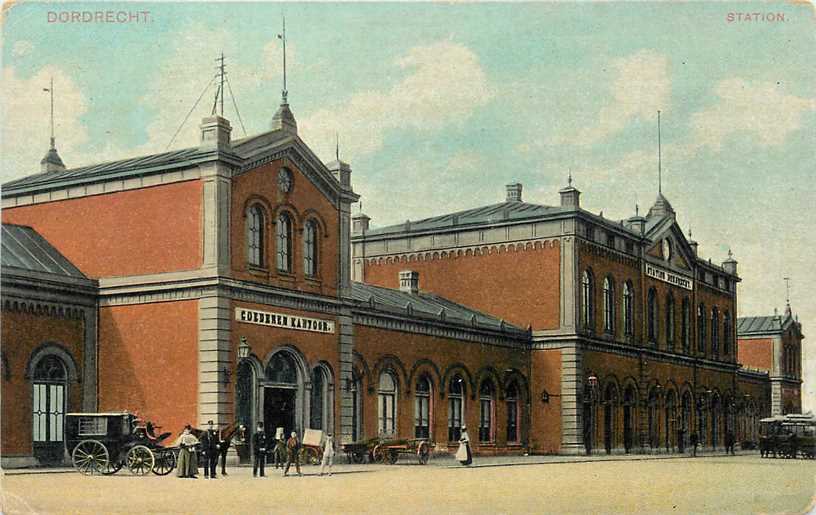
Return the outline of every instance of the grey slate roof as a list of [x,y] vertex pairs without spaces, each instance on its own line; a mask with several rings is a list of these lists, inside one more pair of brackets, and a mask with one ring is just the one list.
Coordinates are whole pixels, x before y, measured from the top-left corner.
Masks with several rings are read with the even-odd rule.
[[746,335],[754,333],[764,333],[781,331],[782,329],[783,318],[780,316],[756,316],[752,317],[742,317],[737,319],[737,335]]
[[396,312],[403,315],[408,314],[408,308],[410,304],[412,317],[419,318],[442,320],[440,314],[444,309],[444,322],[498,331],[501,330],[519,335],[526,334],[525,330],[484,313],[451,301],[432,293],[421,291],[417,294],[412,294],[398,290],[357,282],[352,282],[352,298],[362,304],[368,304],[372,309],[389,312]]
[[34,174],[23,177],[3,184],[3,193],[13,193],[23,190],[42,187],[56,187],[82,183],[103,178],[124,177],[159,169],[164,170],[189,165],[191,160],[201,154],[198,147],[185,149],[96,164],[72,169]]
[[31,227],[3,223],[2,228],[2,253],[0,253],[0,262],[3,267],[10,267],[32,271],[60,275],[80,279],[88,279],[85,275],[45,239]]
[[563,212],[563,208],[516,201],[508,201],[485,206],[410,222],[372,229],[366,232],[366,237],[373,236],[407,232],[418,232],[470,225],[527,219]]

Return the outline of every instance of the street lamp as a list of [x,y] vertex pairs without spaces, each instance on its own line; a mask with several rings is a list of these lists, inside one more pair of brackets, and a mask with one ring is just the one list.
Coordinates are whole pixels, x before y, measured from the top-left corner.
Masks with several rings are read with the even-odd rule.
[[247,338],[244,336],[240,336],[240,343],[238,347],[238,356],[240,360],[245,359],[249,357],[251,348],[247,342]]

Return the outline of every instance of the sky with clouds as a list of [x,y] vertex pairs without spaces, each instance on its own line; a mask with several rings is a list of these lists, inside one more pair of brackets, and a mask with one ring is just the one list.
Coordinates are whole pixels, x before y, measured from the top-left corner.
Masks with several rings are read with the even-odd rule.
[[[325,161],[332,160],[338,132],[341,157],[352,165],[354,185],[375,227],[503,200],[505,183],[523,182],[525,200],[554,205],[571,169],[585,208],[616,219],[633,215],[635,202],[647,210],[657,194],[656,111],[662,110],[663,190],[677,211],[680,224],[700,242],[700,254],[720,263],[731,248],[740,265],[739,315],[771,314],[785,305],[784,276],[792,277],[791,302],[807,336],[816,332],[816,279],[808,242],[814,219],[811,209],[816,168],[816,13],[805,3],[575,3],[407,4],[134,3],[18,3],[3,12],[0,174],[2,182],[36,172],[48,145],[48,82],[53,77],[57,97],[56,130],[58,152],[69,167],[166,150],[174,133],[214,74],[215,58],[224,51],[231,85],[247,134],[266,130],[280,100],[281,77],[280,15],[286,14],[289,100],[303,138]],[[102,10],[150,13],[135,23],[49,23],[49,12]],[[214,91],[210,87],[170,148],[196,145],[198,121],[209,112]],[[816,346],[806,338],[807,407],[816,408]],[[774,13],[773,20],[728,22],[730,13]],[[232,121],[234,138],[244,134],[229,98],[224,113]]]

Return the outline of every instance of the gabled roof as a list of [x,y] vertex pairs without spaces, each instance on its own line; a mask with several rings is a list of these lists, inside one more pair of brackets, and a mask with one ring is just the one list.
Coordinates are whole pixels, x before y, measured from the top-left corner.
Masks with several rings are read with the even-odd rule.
[[2,228],[2,253],[0,253],[0,262],[4,268],[9,267],[25,270],[64,276],[79,279],[88,279],[85,275],[44,238],[31,227],[3,223]]
[[518,336],[526,334],[525,330],[487,314],[454,302],[432,293],[424,292],[413,294],[394,289],[357,282],[352,282],[352,298],[364,306],[367,304],[371,309],[410,315],[415,318],[423,318],[466,326],[470,328],[479,328],[514,333]]
[[780,332],[782,329],[783,320],[781,316],[765,316],[743,317],[737,319],[737,335],[745,335],[761,333]]
[[419,220],[373,229],[366,232],[366,237],[372,236],[394,234],[408,232],[419,232],[449,228],[509,221],[516,221],[564,212],[563,208],[517,201],[504,202],[432,217]]

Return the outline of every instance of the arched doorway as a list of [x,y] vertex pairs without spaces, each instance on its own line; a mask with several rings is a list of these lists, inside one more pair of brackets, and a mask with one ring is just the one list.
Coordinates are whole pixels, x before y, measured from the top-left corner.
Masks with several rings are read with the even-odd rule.
[[712,449],[716,449],[719,443],[719,440],[721,436],[720,426],[721,416],[721,405],[719,396],[714,396],[711,401],[710,408],[711,417],[710,434],[711,445]]
[[615,413],[618,402],[618,392],[616,386],[610,383],[606,388],[604,398],[604,446],[607,454],[611,454],[614,445],[615,419]]
[[676,396],[674,390],[668,390],[666,394],[665,407],[665,440],[666,452],[671,452],[677,443],[676,442],[676,435],[677,431],[676,422]]
[[653,451],[658,449],[660,444],[659,439],[658,400],[657,388],[655,387],[649,391],[647,402],[647,408],[648,412],[647,419],[649,443],[650,447]]
[[265,376],[263,409],[265,425],[265,432],[273,437],[278,427],[283,428],[285,435],[300,429],[298,421],[300,412],[302,384],[301,373],[291,353],[284,351],[279,351],[273,355],[266,367]]
[[637,395],[632,385],[630,385],[624,390],[623,407],[623,430],[624,448],[626,453],[629,453],[633,446],[634,440],[634,411],[637,405]]
[[64,419],[67,401],[67,381],[68,377],[66,365],[57,355],[47,354],[40,359],[34,367],[32,382],[33,393],[32,400],[32,436],[34,457],[42,464],[54,464],[62,461],[64,454]]
[[312,369],[311,374],[310,407],[309,428],[314,429],[331,432],[333,429],[332,418],[332,382],[330,373],[325,366],[319,365]]
[[683,453],[687,444],[689,436],[689,433],[691,426],[692,407],[693,403],[690,392],[686,391],[683,395],[681,404],[680,434],[678,440],[678,448],[679,452]]
[[359,375],[356,370],[353,370],[352,375],[352,381],[350,387],[351,391],[350,391],[352,406],[352,422],[351,426],[352,432],[352,441],[355,442],[362,439],[363,432],[362,429],[362,401],[361,397],[362,387],[362,382]]

